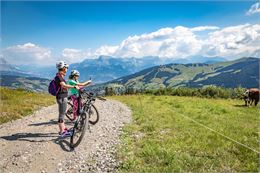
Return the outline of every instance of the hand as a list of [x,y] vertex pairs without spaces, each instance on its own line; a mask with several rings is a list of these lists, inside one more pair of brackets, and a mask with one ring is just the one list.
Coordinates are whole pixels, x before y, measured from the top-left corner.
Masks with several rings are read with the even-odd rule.
[[92,82],[92,80],[90,80],[89,79],[88,84],[91,84]]
[[78,91],[80,88],[77,84],[75,87]]

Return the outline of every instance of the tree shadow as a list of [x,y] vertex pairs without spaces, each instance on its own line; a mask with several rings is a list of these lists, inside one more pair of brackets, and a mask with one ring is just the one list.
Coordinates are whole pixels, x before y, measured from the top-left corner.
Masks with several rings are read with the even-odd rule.
[[[53,141],[55,144],[60,145],[61,149],[67,152],[71,152],[75,150],[74,149],[70,147],[70,143],[65,139],[69,139],[67,138],[63,138],[57,137],[57,133],[17,133],[9,136],[1,136],[0,138],[10,141],[20,141],[37,142],[46,142]],[[44,138],[46,139],[41,139]]]
[[[1,136],[0,138],[10,141],[14,141],[18,140],[20,141],[37,142],[43,142],[52,141],[54,140],[53,137],[57,137],[57,134],[55,133],[15,133],[17,134],[13,134],[9,136]],[[48,138],[46,139],[42,139],[40,138]],[[50,138],[52,139],[49,139]]]
[[27,125],[29,126],[38,126],[47,125],[51,125],[58,124],[58,122],[53,119],[47,122],[35,123]]
[[[36,123],[30,124],[27,126],[40,126],[49,125],[47,126],[52,125],[57,125],[58,123],[59,122],[53,119],[51,120],[46,122]],[[74,123],[72,122],[68,120],[69,121],[65,121],[65,124],[67,125],[71,125]]]
[[[58,145],[60,145],[61,149],[67,152],[71,152],[75,150],[74,149],[70,147],[70,145],[69,141],[66,140],[69,138],[60,138],[57,133],[18,133],[7,136],[0,136],[0,138],[10,141],[19,141],[38,142],[47,142],[51,141]],[[27,125],[29,126],[45,126],[58,125],[58,124],[57,120],[53,119],[52,120],[45,122],[35,123]],[[64,123],[67,125],[73,125],[73,122],[72,122],[68,120]]]

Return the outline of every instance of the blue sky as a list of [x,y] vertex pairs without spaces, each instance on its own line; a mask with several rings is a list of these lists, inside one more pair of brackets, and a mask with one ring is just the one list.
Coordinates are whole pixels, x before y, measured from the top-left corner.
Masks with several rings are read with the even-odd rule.
[[195,1],[173,2],[113,2],[83,2],[85,1],[72,2],[68,1],[56,2],[47,1],[43,2],[17,2],[9,1],[5,2],[1,1],[2,28],[2,33],[1,37],[2,43],[2,49],[17,45],[22,45],[27,43],[31,43],[50,50],[52,55],[59,56],[64,49],[67,48],[80,50],[97,49],[103,45],[118,45],[130,36],[140,35],[157,31],[162,28],[181,26],[189,28],[201,26],[216,26],[221,28],[249,23],[250,24],[259,24],[259,14],[251,15],[245,15],[251,5],[259,1],[237,1],[219,2],[215,1],[211,2],[203,1],[199,2]]

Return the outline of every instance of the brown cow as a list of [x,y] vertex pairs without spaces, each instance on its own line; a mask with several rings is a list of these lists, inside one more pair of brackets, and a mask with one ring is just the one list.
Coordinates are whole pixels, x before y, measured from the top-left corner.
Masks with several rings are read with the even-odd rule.
[[249,95],[249,90],[247,89],[243,94],[243,99],[245,102],[245,106],[249,106],[250,105],[252,100],[250,100]]
[[259,101],[259,98],[260,90],[256,88],[252,88],[247,90],[246,91],[244,94],[245,105],[247,106],[248,105],[252,105],[254,101],[254,104],[256,107]]

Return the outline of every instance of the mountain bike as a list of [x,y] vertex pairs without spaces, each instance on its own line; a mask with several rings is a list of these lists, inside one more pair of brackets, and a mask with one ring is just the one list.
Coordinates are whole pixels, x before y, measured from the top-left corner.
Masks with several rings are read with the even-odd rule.
[[87,127],[89,130],[90,116],[92,115],[92,111],[93,105],[96,99],[99,99],[103,101],[107,100],[105,99],[104,98],[95,96],[94,93],[88,93],[84,90],[79,90],[78,104],[77,117],[74,123],[74,125],[72,129],[72,134],[70,140],[70,147],[73,148],[77,147],[79,145],[83,138],[85,134]]
[[[91,125],[95,125],[99,120],[99,113],[95,105],[93,104],[92,103],[89,111],[90,112],[89,121],[89,122]],[[69,96],[68,102],[68,106],[65,116],[66,114],[66,116],[70,121],[74,121],[75,120],[73,112],[73,99],[70,97]],[[86,102],[89,96],[87,95],[89,95],[86,91],[84,94],[83,92],[83,97],[81,97],[85,100],[83,101]]]

